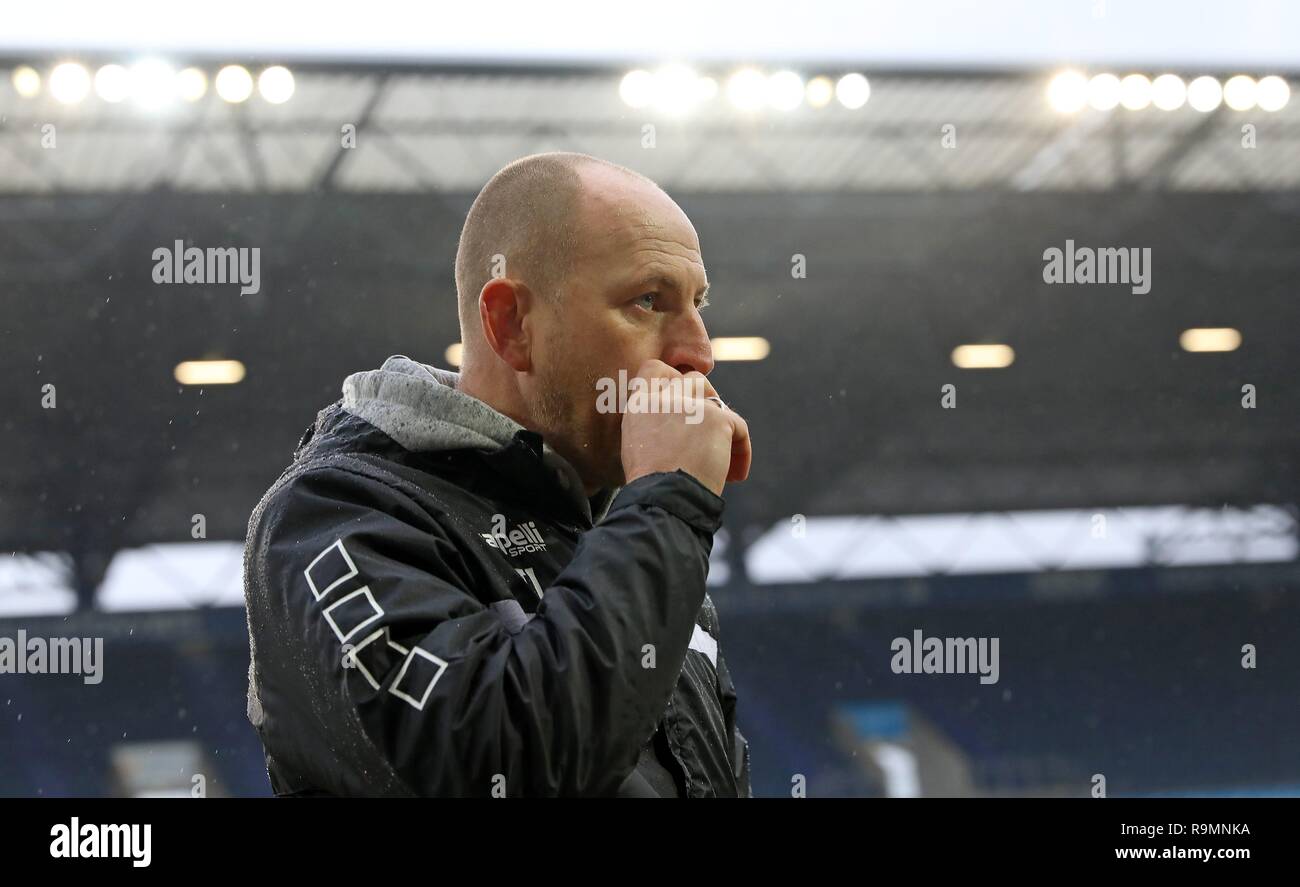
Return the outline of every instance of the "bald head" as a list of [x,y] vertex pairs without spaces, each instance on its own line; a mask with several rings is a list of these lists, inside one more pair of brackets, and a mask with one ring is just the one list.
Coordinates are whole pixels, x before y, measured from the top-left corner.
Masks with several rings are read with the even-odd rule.
[[482,289],[492,277],[507,276],[523,283],[541,300],[559,299],[564,279],[572,272],[584,228],[584,172],[596,167],[604,175],[625,176],[654,186],[653,182],[637,172],[592,156],[573,152],[551,152],[527,156],[510,163],[491,178],[477,196],[467,216],[459,242],[455,266],[459,316],[466,353],[478,350],[483,340],[477,303]]
[[498,172],[481,191],[468,214],[457,253],[456,276],[463,346],[458,389],[539,434],[579,471],[587,492],[622,484],[621,414],[603,408],[598,393],[603,380],[630,377],[649,361],[659,361],[681,372],[709,373],[713,364],[710,343],[700,312],[709,288],[698,235],[684,211],[650,179],[616,164],[577,153],[548,153],[521,158]]

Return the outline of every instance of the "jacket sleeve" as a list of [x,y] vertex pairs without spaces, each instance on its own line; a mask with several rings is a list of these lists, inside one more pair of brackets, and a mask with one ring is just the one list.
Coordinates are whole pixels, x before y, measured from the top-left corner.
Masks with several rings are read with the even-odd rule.
[[585,533],[570,563],[547,589],[532,620],[509,619],[466,587],[459,553],[439,520],[398,488],[367,475],[336,467],[310,469],[281,490],[264,544],[270,598],[286,628],[278,634],[295,646],[327,700],[360,730],[411,793],[430,796],[612,795],[631,770],[667,703],[687,650],[704,592],[709,553],[723,501],[683,471],[641,477],[620,491],[601,523]]

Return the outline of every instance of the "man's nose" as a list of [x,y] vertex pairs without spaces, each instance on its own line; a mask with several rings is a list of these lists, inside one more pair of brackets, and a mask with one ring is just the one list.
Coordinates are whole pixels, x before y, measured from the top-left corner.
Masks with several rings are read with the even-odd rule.
[[707,375],[712,371],[714,364],[710,339],[698,312],[691,312],[690,316],[684,319],[671,331],[663,361],[682,373],[694,371]]

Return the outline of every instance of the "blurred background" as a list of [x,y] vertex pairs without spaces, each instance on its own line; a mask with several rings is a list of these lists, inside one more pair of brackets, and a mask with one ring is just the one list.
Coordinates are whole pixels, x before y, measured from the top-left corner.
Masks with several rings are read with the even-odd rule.
[[[71,675],[0,674],[0,795],[190,794],[199,773],[210,795],[269,796],[261,748],[244,712],[248,651],[240,574],[248,514],[347,375],[399,353],[452,368],[458,337],[452,265],[461,222],[477,190],[505,163],[534,151],[582,150],[656,179],[694,220],[710,278],[717,387],[750,422],[757,456],[751,481],[732,487],[709,578],[751,753],[755,795],[789,796],[802,777],[808,796],[1088,795],[1103,775],[1108,795],[1300,795],[1300,393],[1300,99],[1300,8],[1279,2],[951,2],[660,4],[628,13],[592,3],[414,8],[394,2],[233,3],[31,4],[7,9],[0,30],[0,581],[0,637],[103,637],[103,683]],[[893,673],[891,640],[924,636],[999,638],[1000,678]],[[1044,283],[1044,250],[1077,246],[1151,249],[1151,287]],[[187,246],[260,248],[260,287],[154,283],[155,249]]]

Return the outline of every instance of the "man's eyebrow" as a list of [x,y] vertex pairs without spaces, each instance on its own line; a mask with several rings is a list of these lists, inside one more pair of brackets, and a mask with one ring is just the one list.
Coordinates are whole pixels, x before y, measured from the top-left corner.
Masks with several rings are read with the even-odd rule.
[[[645,287],[653,287],[681,292],[677,282],[662,274],[652,274],[638,280],[634,285],[638,288]],[[710,289],[710,284],[706,284],[695,296],[695,300],[706,300]]]

